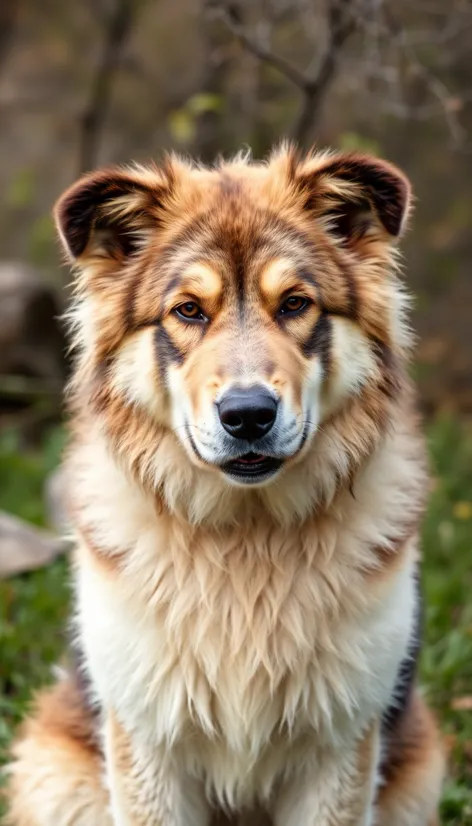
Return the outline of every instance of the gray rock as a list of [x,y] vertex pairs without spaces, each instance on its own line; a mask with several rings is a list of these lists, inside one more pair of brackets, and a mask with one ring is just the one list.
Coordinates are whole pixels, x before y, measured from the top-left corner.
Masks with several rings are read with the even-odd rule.
[[58,318],[61,310],[54,289],[44,281],[41,275],[32,268],[20,262],[0,262],[0,374],[11,375],[23,375],[43,379],[63,380],[66,371],[64,337]]
[[47,518],[48,525],[60,536],[65,536],[68,531],[70,526],[66,503],[66,474],[65,467],[61,465],[46,479],[44,494]]
[[47,532],[5,512],[0,511],[0,578],[4,578],[27,571],[36,569],[49,563],[59,555],[67,551],[70,545],[67,541],[59,539],[51,533]]

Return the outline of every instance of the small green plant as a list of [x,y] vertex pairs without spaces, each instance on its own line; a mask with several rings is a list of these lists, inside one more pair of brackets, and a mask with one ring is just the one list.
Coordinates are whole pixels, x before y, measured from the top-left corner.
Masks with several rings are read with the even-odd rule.
[[218,94],[204,93],[199,93],[190,97],[182,107],[174,110],[169,114],[167,123],[171,135],[175,142],[180,145],[187,145],[193,141],[196,135],[197,125],[198,118],[204,114],[213,113],[220,113],[223,107],[223,99]]

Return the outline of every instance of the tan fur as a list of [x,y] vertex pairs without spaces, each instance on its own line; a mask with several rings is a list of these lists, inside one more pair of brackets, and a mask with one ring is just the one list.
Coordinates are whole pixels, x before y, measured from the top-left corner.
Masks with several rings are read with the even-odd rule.
[[391,763],[379,792],[378,804],[382,826],[409,826],[417,823],[422,818],[430,826],[437,823],[436,803],[445,768],[444,748],[439,738],[435,721],[421,698],[416,695],[413,699],[406,715],[392,745]]
[[7,823],[16,826],[29,826],[72,823],[76,826],[107,826],[112,824],[108,811],[108,798],[103,782],[103,767],[100,763],[93,731],[93,722],[83,707],[81,698],[76,687],[68,680],[40,695],[34,713],[27,721],[13,749],[12,777],[8,792],[11,803]]
[[[271,818],[274,826],[400,826],[426,826],[436,807],[442,771],[441,751],[434,726],[417,700],[388,737],[382,722],[415,634],[418,527],[424,504],[424,462],[407,372],[410,337],[405,318],[406,299],[397,274],[396,242],[408,212],[409,186],[400,172],[386,163],[359,155],[314,154],[302,160],[286,146],[261,165],[242,157],[208,170],[171,158],[163,168],[112,170],[88,176],[64,195],[57,209],[58,228],[77,271],[75,305],[71,312],[78,358],[70,393],[73,438],[68,463],[71,509],[76,529],[77,638],[83,650],[92,698],[100,708],[93,745],[71,725],[66,701],[50,719],[42,704],[15,749],[11,789],[13,826],[96,826],[208,826],[216,818],[247,825]],[[219,419],[219,403],[235,387],[244,389],[260,385],[277,398],[277,422],[260,451],[281,458],[274,475],[253,485],[232,477],[224,464],[256,449],[229,438]],[[69,681],[55,690],[66,700],[76,690]],[[300,312],[285,313],[287,295],[300,304]],[[72,820],[80,789],[83,820]],[[73,719],[88,719],[84,700]],[[43,743],[47,743],[37,771],[33,763]],[[423,814],[426,793],[432,805]]]

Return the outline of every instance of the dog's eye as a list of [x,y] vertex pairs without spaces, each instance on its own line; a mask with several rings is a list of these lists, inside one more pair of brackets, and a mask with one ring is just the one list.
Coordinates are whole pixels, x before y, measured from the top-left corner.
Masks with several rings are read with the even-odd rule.
[[204,322],[208,320],[199,305],[195,302],[185,302],[174,309],[175,314],[186,321],[195,321]]
[[278,311],[278,315],[287,316],[300,314],[304,309],[305,310],[309,303],[309,301],[307,298],[300,296],[294,295],[287,298],[280,307]]

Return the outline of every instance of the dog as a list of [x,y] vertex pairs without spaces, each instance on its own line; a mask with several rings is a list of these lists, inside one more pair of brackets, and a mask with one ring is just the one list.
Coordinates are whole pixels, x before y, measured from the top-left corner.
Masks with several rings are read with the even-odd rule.
[[408,298],[400,279],[398,243],[407,222],[411,198],[409,180],[392,164],[360,153],[312,152],[302,157],[292,145],[282,145],[263,163],[242,155],[208,168],[170,155],[161,166],[112,168],[85,176],[62,196],[54,212],[59,234],[75,272],[75,296],[70,316],[76,359],[69,394],[71,440],[66,460],[70,512],[76,539],[74,645],[76,664],[41,694],[13,747],[9,789],[11,826],[207,826],[216,823],[316,826],[434,826],[445,764],[437,725],[415,686],[421,617],[419,529],[427,487],[424,451],[408,369],[412,338],[408,324]]

